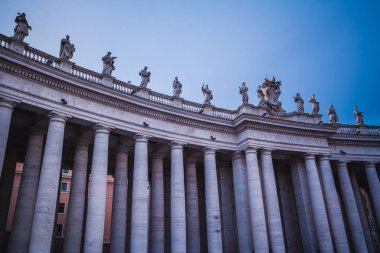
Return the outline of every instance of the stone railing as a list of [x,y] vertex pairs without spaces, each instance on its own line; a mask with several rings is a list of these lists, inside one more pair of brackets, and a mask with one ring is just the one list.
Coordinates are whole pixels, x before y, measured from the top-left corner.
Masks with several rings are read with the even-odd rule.
[[6,36],[2,34],[0,34],[0,46],[6,48],[10,47],[9,46],[9,38]]
[[136,90],[137,88],[137,87],[129,83],[128,83],[118,80],[114,79],[116,80],[113,80],[112,88],[118,91],[125,93],[130,94]]
[[337,129],[337,133],[342,134],[359,135],[357,134],[366,135],[380,135],[380,127],[374,126],[358,126],[346,125],[342,125]]
[[182,109],[190,111],[199,113],[199,112],[203,110],[203,105],[198,103],[193,102],[184,100],[182,104]]
[[227,119],[232,119],[230,120],[234,119],[234,115],[237,113],[234,111],[221,108],[214,107],[213,110],[213,116],[218,117],[224,118]]
[[87,69],[76,65],[73,65],[72,67],[71,74],[91,82],[99,83],[100,85],[101,81],[102,75],[98,73]]
[[59,68],[59,59],[34,48],[27,46],[25,46],[23,55],[29,58],[44,64],[51,66],[55,68]]
[[159,93],[152,91],[150,91],[149,94],[149,100],[150,100],[154,102],[171,106],[173,105],[173,97]]

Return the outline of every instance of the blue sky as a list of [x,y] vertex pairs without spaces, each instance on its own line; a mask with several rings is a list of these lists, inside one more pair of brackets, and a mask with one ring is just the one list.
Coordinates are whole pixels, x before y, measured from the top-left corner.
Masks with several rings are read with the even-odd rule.
[[138,72],[146,65],[152,73],[148,88],[171,95],[173,78],[177,75],[183,86],[182,98],[202,103],[203,97],[201,90],[202,83],[208,84],[214,95],[213,105],[229,109],[235,109],[242,103],[237,87],[243,82],[247,83],[251,103],[257,105],[256,89],[265,77],[275,76],[282,81],[282,93],[280,99],[286,112],[295,111],[294,95],[299,91],[305,102],[305,111],[310,112],[312,106],[306,101],[314,93],[320,102],[321,112],[327,122],[326,109],[332,103],[335,107],[341,123],[354,124],[353,107],[356,103],[359,111],[363,111],[365,123],[371,125],[380,125],[380,106],[377,100],[380,94],[380,84],[378,76],[380,69],[380,1],[334,1],[330,0],[312,1],[290,0],[286,1],[81,1],[33,1],[1,0],[0,5],[0,33],[12,36],[16,12],[26,12],[28,21],[33,29],[25,40],[30,45],[45,52],[58,56],[60,40],[68,33],[77,49],[72,60],[78,65],[100,72],[102,68],[101,58],[108,50],[118,57],[113,75],[118,79],[138,84],[140,80]]

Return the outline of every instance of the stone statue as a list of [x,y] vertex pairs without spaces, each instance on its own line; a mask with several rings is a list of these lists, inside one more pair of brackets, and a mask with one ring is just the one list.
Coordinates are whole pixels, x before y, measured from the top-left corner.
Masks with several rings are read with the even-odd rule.
[[317,102],[316,98],[315,100],[315,95],[313,94],[311,98],[310,97],[309,101],[312,105],[312,114],[318,114],[319,112],[320,107],[319,106],[319,102]]
[[26,19],[26,14],[24,13],[18,13],[18,15],[15,20],[16,25],[17,24],[14,29],[14,33],[13,38],[19,40],[19,41],[23,41],[26,36],[28,36],[28,30],[32,30],[32,27],[28,25],[28,23]]
[[247,104],[249,99],[248,94],[248,87],[246,87],[246,83],[244,81],[239,88],[239,93],[241,94],[242,98],[243,104]]
[[327,113],[329,116],[329,123],[338,123],[339,120],[333,105],[330,105],[327,111]]
[[362,112],[360,112],[357,110],[357,106],[355,104],[354,108],[354,111],[356,123],[356,125],[361,126],[365,125],[364,124],[363,116]]
[[75,51],[75,46],[70,41],[70,36],[68,35],[66,35],[66,38],[64,38],[61,40],[60,49],[59,57],[62,59],[66,60],[70,60],[73,56],[73,54]]
[[145,66],[144,69],[139,72],[139,74],[142,78],[142,80],[140,84],[140,87],[145,88],[146,88],[148,83],[150,82],[150,78],[151,72],[147,71],[148,67]]
[[261,100],[259,104],[259,106],[261,106],[269,109],[273,112],[285,112],[282,107],[281,104],[278,99],[281,93],[280,86],[281,86],[281,82],[276,80],[274,76],[270,79],[265,78],[265,80],[263,84],[258,88],[258,96]]
[[175,78],[173,82],[173,96],[175,97],[179,97],[182,92],[182,84],[179,82],[178,77],[175,77]]
[[212,90],[209,89],[207,83],[205,86],[204,82],[202,86],[202,91],[205,98],[204,105],[211,105],[211,100],[213,99]]
[[304,113],[304,101],[301,97],[299,93],[298,92],[294,98],[295,103],[296,101],[297,107],[297,113]]
[[102,74],[107,75],[112,75],[112,71],[115,70],[114,61],[117,57],[111,57],[111,52],[108,52],[103,58],[102,56],[103,66]]

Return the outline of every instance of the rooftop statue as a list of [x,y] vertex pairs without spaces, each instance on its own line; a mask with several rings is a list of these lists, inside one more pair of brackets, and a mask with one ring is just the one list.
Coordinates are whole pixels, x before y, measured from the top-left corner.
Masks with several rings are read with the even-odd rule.
[[249,99],[248,94],[248,87],[246,87],[246,83],[244,81],[239,88],[239,93],[241,94],[242,98],[243,104],[247,104]]
[[297,93],[295,97],[294,98],[294,102],[296,102],[297,106],[297,113],[304,113],[304,100],[301,98],[300,93]]
[[182,92],[182,84],[179,82],[178,77],[175,77],[175,78],[173,82],[173,96],[175,97],[179,97]]
[[[265,79],[264,83],[258,88],[262,90],[261,91],[263,96],[264,97],[260,97],[261,101],[260,100],[259,106],[265,107],[269,109],[274,112],[285,112],[282,108],[280,103],[278,99],[281,93],[280,87],[281,85],[281,81],[277,81],[274,76],[270,79],[265,78]],[[258,96],[260,95],[261,96],[261,92],[259,95],[259,91],[258,92]]]
[[202,91],[205,98],[204,105],[211,105],[211,100],[213,99],[212,90],[209,89],[207,84],[203,84],[202,87]]
[[329,123],[338,123],[339,120],[333,105],[330,105],[328,108],[327,113],[329,116]]
[[144,69],[139,72],[139,74],[142,78],[142,80],[140,84],[140,87],[145,88],[146,88],[148,83],[150,82],[150,78],[151,72],[147,71],[148,67],[145,66]]
[[259,85],[257,91],[257,96],[260,100],[259,104],[257,105],[260,106],[264,106],[265,102],[265,97],[263,92],[262,89],[261,85]]
[[103,58],[102,56],[103,66],[102,74],[109,75],[111,76],[112,75],[112,71],[115,70],[114,61],[117,57],[111,57],[111,52],[108,52]]
[[68,35],[66,35],[66,38],[64,38],[61,40],[59,56],[60,58],[66,60],[70,60],[73,56],[74,51],[75,53],[75,46],[70,41],[70,36]]
[[363,116],[362,112],[360,112],[357,110],[357,106],[355,104],[354,108],[354,111],[356,123],[356,125],[361,126],[365,125],[364,124]]
[[19,41],[23,41],[26,36],[28,36],[28,30],[32,30],[32,27],[28,25],[28,23],[26,19],[26,14],[24,13],[18,13],[18,15],[15,20],[16,25],[17,24],[14,29],[14,33],[13,38],[19,40]]
[[314,93],[311,98],[310,97],[309,101],[312,105],[312,114],[318,114],[320,109],[319,104],[315,98],[315,97]]

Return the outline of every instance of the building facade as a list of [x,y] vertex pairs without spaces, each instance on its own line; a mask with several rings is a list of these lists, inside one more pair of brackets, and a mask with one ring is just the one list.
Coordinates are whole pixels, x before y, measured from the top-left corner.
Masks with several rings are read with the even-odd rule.
[[[274,79],[266,79],[258,93],[261,98],[259,106],[250,105],[242,85],[243,104],[236,110],[217,108],[211,104],[212,92],[204,85],[205,104],[199,104],[182,99],[175,90],[174,96],[163,95],[146,88],[151,73],[139,72],[143,79],[140,87],[113,78],[109,72],[101,74],[78,66],[66,59],[58,58],[40,51],[19,40],[0,35],[0,134],[1,198],[0,243],[4,252],[43,252],[60,251],[54,238],[54,229],[58,223],[60,180],[63,168],[72,168],[72,177],[62,249],[63,252],[103,252],[108,174],[114,176],[109,252],[116,252],[379,252],[380,206],[380,187],[378,170],[380,157],[380,127],[338,124],[334,109],[329,107],[331,123],[323,123],[316,107],[314,113],[303,113],[303,100],[297,99],[297,112],[286,113],[278,100],[280,83]],[[24,163],[10,234],[5,232],[16,162]]]

